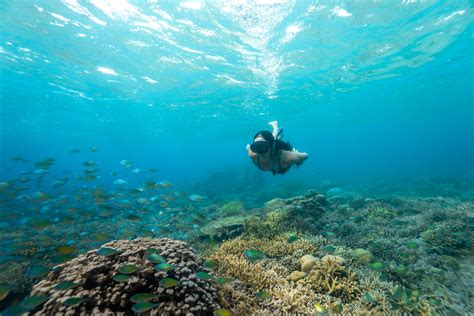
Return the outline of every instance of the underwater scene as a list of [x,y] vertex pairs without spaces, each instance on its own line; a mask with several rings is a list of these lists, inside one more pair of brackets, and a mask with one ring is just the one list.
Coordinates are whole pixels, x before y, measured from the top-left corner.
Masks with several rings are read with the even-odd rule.
[[474,315],[474,3],[469,0],[356,0],[0,0],[0,315],[359,315]]

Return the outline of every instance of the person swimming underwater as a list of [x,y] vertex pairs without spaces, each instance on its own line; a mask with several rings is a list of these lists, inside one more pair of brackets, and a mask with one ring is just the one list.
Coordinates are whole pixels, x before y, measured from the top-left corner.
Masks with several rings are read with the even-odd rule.
[[307,153],[301,153],[294,149],[289,142],[285,142],[281,140],[283,130],[278,128],[278,121],[273,121],[268,123],[273,129],[272,134],[269,131],[263,130],[255,134],[252,145],[247,144],[246,149],[249,156],[259,169],[263,171],[270,171],[274,174],[284,174],[294,165],[300,166],[308,157]]

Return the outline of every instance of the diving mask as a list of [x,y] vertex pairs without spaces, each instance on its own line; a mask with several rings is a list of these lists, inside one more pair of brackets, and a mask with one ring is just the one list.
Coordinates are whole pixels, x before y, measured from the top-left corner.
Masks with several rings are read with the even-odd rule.
[[267,141],[255,141],[255,142],[251,144],[250,149],[254,152],[259,154],[263,154],[267,152],[270,148],[270,143]]

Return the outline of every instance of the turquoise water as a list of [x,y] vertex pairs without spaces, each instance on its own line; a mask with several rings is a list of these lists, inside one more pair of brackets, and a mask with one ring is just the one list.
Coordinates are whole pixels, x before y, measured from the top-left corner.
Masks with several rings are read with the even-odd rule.
[[[309,188],[338,186],[388,195],[453,196],[472,201],[474,177],[474,108],[473,1],[302,1],[278,0],[152,1],[100,0],[22,1],[0,1],[0,176],[3,213],[18,211],[19,218],[13,217],[20,230],[33,217],[56,208],[60,213],[68,207],[93,209],[93,202],[70,201],[80,189],[104,188],[129,202],[134,196],[119,196],[117,180],[128,181],[127,189],[139,187],[145,181],[172,181],[178,193],[203,195],[210,202],[237,197],[249,206],[258,206],[271,198],[294,196]],[[258,130],[269,129],[267,122],[277,119],[284,130],[284,138],[310,157],[304,164],[282,176],[258,171],[248,157],[244,147]],[[172,213],[138,229],[146,230],[156,224],[165,225],[175,217]],[[84,180],[85,161],[98,163],[91,179]],[[46,192],[52,200],[31,206],[36,192]],[[33,163],[48,157],[55,158],[54,166],[45,169]],[[187,239],[191,235],[178,229],[177,237]],[[58,190],[52,183],[59,180],[66,184]],[[124,167],[123,159],[130,161],[131,168]],[[57,221],[62,214],[47,216]],[[61,199],[69,201],[62,207]]]
[[366,1],[355,3],[336,1],[325,3],[307,1],[205,2],[159,2],[93,1],[89,4],[70,0],[57,2],[2,1],[1,85],[2,97],[2,161],[15,154],[28,158],[53,156],[63,169],[74,170],[77,161],[64,153],[66,148],[97,146],[102,149],[97,154],[104,169],[116,169],[121,159],[128,159],[138,166],[157,167],[165,177],[182,181],[199,179],[213,169],[249,166],[244,148],[256,131],[266,128],[269,120],[278,120],[285,129],[285,136],[299,150],[311,154],[305,166],[287,177],[315,180],[331,178],[360,182],[373,177],[459,176],[473,170],[473,121],[472,4],[468,1],[408,1],[379,3]]

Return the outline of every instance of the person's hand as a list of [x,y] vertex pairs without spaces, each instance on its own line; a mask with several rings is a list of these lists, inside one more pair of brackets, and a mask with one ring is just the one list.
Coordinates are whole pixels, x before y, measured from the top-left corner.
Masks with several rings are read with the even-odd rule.
[[250,145],[248,143],[246,146],[246,147],[247,152],[250,148]]

